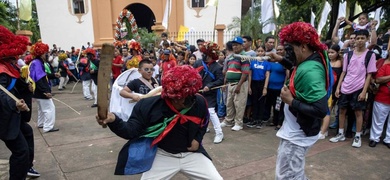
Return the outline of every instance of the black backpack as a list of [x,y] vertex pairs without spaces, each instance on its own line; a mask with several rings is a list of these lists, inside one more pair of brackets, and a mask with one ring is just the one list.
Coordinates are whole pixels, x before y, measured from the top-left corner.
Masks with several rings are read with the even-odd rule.
[[[367,73],[367,68],[370,60],[373,53],[373,51],[369,50],[366,55],[365,58],[365,63],[366,71]],[[348,66],[352,57],[353,53],[353,51],[349,51],[347,55],[347,62],[346,66]]]

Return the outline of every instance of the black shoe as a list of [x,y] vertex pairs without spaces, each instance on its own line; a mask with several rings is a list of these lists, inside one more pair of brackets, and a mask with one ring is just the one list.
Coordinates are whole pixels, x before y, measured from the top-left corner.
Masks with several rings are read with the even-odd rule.
[[91,108],[98,107],[98,105],[97,104],[93,104],[92,106],[91,104]]
[[390,143],[383,142],[383,144],[389,148],[390,150]]
[[377,142],[376,142],[372,140],[371,140],[369,144],[370,147],[376,147]]
[[60,130],[57,128],[52,128],[52,129],[46,132],[46,133],[51,132],[55,132]]
[[275,127],[275,129],[277,132],[280,128],[281,127]]
[[27,173],[27,176],[31,178],[36,178],[41,176],[40,173],[33,168],[30,168]]
[[245,125],[249,128],[252,128],[256,126],[257,122],[258,121],[252,121],[247,124]]

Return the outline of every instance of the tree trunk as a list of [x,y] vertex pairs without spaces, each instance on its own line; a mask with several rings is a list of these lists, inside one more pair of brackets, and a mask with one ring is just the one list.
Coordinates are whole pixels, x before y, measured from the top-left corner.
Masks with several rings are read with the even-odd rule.
[[332,5],[331,3],[332,10],[330,16],[331,14],[330,20],[329,29],[326,36],[326,40],[330,40],[332,35],[333,30],[338,17],[338,13],[340,0],[333,0],[331,1]]

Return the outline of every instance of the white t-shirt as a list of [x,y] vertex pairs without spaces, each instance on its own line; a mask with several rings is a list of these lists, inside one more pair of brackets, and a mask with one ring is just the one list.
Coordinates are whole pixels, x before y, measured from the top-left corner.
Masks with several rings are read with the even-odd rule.
[[[69,70],[71,70],[75,69],[75,65],[74,64],[70,58],[67,58],[66,61],[67,61],[69,65],[68,64]],[[74,65],[71,65],[72,64]]]
[[58,67],[59,62],[58,61],[58,56],[56,56],[51,59],[53,59],[51,63],[52,66],[54,67]]
[[159,66],[157,63],[154,67],[155,71],[153,73],[152,77],[157,77],[155,76],[159,75]]
[[284,109],[285,119],[282,126],[281,127],[277,133],[276,136],[283,139],[290,141],[290,142],[299,146],[306,147],[312,146],[318,139],[318,135],[316,136],[312,136],[308,137],[303,131],[300,127],[300,126],[297,122],[297,118],[290,112],[288,104],[285,104]]
[[18,59],[17,64],[19,68],[24,67],[22,66],[26,65],[23,59]]

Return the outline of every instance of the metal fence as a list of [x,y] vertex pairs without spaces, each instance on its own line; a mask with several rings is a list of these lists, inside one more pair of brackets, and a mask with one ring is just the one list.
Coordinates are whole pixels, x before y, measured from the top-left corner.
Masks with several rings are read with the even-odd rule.
[[[179,32],[171,32],[167,35],[169,36],[168,39],[171,40],[177,41],[181,39],[187,40],[188,41],[190,45],[196,45],[196,40],[200,39],[204,39],[206,41],[213,41],[213,31],[194,31],[185,33]],[[223,36],[223,42],[224,44],[229,41],[233,39],[236,36],[240,34],[240,32],[238,31],[229,31],[225,30]],[[218,33],[219,32],[215,31],[214,36],[214,42],[218,42]]]

